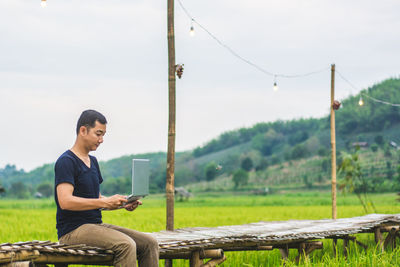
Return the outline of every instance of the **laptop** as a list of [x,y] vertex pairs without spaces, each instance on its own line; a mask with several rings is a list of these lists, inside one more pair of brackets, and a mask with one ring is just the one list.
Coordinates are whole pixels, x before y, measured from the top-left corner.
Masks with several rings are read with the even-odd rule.
[[150,172],[149,165],[150,161],[147,159],[133,159],[132,162],[132,184],[131,182],[132,191],[131,195],[127,196],[128,201],[125,205],[143,198],[149,194],[149,178]]

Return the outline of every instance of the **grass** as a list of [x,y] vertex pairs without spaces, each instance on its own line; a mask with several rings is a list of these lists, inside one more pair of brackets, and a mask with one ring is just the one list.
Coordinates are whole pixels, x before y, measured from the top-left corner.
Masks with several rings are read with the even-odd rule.
[[[260,221],[288,220],[293,219],[322,219],[331,217],[330,193],[304,192],[284,195],[254,196],[221,194],[211,193],[199,195],[187,202],[177,202],[175,208],[175,228],[200,226],[209,227],[224,225],[241,224]],[[41,200],[9,200],[1,199],[0,204],[0,243],[33,240],[57,240],[55,228],[55,205],[51,199]],[[400,250],[379,253],[375,248],[372,234],[364,234],[357,237],[371,247],[366,252],[351,243],[349,257],[346,260],[340,252],[337,257],[333,257],[332,241],[323,239],[324,245],[323,251],[314,251],[310,257],[301,261],[300,266],[392,266],[400,264]],[[146,232],[159,231],[165,229],[165,202],[162,195],[155,195],[144,200],[144,205],[134,212],[130,213],[123,210],[103,212],[103,221]],[[227,261],[221,266],[276,266],[282,264],[279,251],[238,252],[227,252]],[[344,196],[338,195],[338,214],[339,218],[365,215],[355,196],[351,195]],[[375,203],[378,213],[400,213],[400,203],[396,202],[396,194],[377,194],[371,196]],[[176,260],[174,266],[188,266],[188,261]],[[292,251],[290,255],[291,260],[297,256],[297,252]],[[286,266],[295,266],[294,261],[289,261]],[[339,241],[339,250],[341,245]]]

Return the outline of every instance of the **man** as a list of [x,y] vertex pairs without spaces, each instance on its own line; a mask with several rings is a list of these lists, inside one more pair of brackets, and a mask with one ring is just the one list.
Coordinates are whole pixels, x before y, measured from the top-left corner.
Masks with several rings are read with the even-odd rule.
[[[75,143],[71,149],[63,153],[58,159],[55,165],[55,199],[57,206],[57,224],[58,236],[60,243],[72,245],[77,244],[84,244],[113,250],[115,254],[114,261],[114,266],[136,266],[137,258],[141,267],[158,267],[159,247],[157,242],[151,235],[117,226],[102,223],[101,207],[111,210],[116,209],[128,201],[122,195],[114,195],[110,197],[100,195],[99,186],[103,181],[97,160],[94,156],[89,155],[89,151],[95,151],[103,141],[106,130],[106,118],[99,112],[92,110],[86,110],[81,115],[78,121],[76,131],[77,135]],[[139,200],[125,206],[125,210],[132,211],[142,204]]]

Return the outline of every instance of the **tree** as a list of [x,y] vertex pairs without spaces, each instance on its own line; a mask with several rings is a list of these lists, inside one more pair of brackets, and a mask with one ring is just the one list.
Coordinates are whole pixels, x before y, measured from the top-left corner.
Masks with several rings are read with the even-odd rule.
[[297,159],[305,157],[308,155],[308,151],[306,147],[302,144],[297,144],[292,150],[291,154],[291,158],[293,159]]
[[320,147],[317,152],[318,155],[322,157],[328,155],[329,155],[329,150],[324,147]]
[[392,162],[388,161],[386,163],[386,173],[387,179],[392,180],[393,176],[393,172],[391,163]]
[[212,181],[216,177],[218,170],[218,166],[215,162],[211,162],[207,164],[205,168],[205,176],[207,181]]
[[378,144],[380,146],[382,146],[384,143],[384,139],[382,135],[376,135],[374,139],[377,145]]
[[385,144],[384,147],[384,156],[390,158],[392,155],[390,148],[391,147],[387,144]]
[[247,170],[245,171],[250,171],[253,167],[253,162],[251,158],[249,157],[245,157],[242,161],[241,165],[242,169]]
[[366,213],[368,213],[368,206],[372,207],[373,211],[376,212],[375,206],[372,201],[368,198],[367,193],[368,186],[367,182],[363,176],[361,169],[361,166],[359,160],[358,149],[354,154],[350,154],[344,153],[342,162],[339,166],[339,174],[344,176],[344,179],[339,182],[339,188],[344,192],[356,193],[356,194]]
[[323,171],[325,172],[329,172],[331,168],[331,163],[330,158],[326,157],[322,160],[321,166]]
[[378,145],[376,144],[372,144],[371,147],[370,147],[373,152],[376,152],[378,149]]
[[304,175],[303,177],[303,181],[305,185],[308,189],[311,189],[312,187],[312,180],[311,182],[308,178],[308,175]]
[[397,170],[396,180],[397,184],[396,183],[396,188],[400,188],[400,165],[398,165]]
[[49,182],[44,182],[46,183],[41,183],[39,186],[38,184],[37,191],[40,193],[45,197],[51,197],[49,196],[53,195],[53,185]]
[[10,195],[20,199],[27,198],[29,197],[29,192],[27,187],[24,183],[20,182],[14,182],[13,184],[12,182],[9,192]]
[[273,154],[270,158],[270,161],[272,165],[278,164],[282,161],[281,160],[278,156],[274,155]]
[[268,160],[264,158],[262,158],[258,165],[256,167],[256,171],[264,170],[264,169],[268,168],[269,164]]
[[283,135],[281,133],[277,133],[274,129],[270,129],[265,133],[261,133],[256,135],[252,140],[252,145],[256,150],[260,151],[263,155],[268,156],[272,154],[273,150],[273,148],[283,141],[284,139]]
[[246,185],[248,183],[249,173],[242,169],[239,169],[235,171],[233,175],[233,181],[235,185],[235,188],[237,188],[242,185]]

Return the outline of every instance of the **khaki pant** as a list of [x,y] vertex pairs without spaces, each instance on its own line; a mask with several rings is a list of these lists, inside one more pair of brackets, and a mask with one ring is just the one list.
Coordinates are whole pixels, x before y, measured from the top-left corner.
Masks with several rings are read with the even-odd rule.
[[115,252],[114,262],[114,266],[121,267],[136,267],[137,265],[136,260],[138,260],[140,267],[158,267],[159,253],[159,247],[156,239],[150,235],[129,229],[113,225],[101,223],[103,224],[85,224],[59,238],[60,243],[69,245],[82,244],[98,247],[111,250]]

